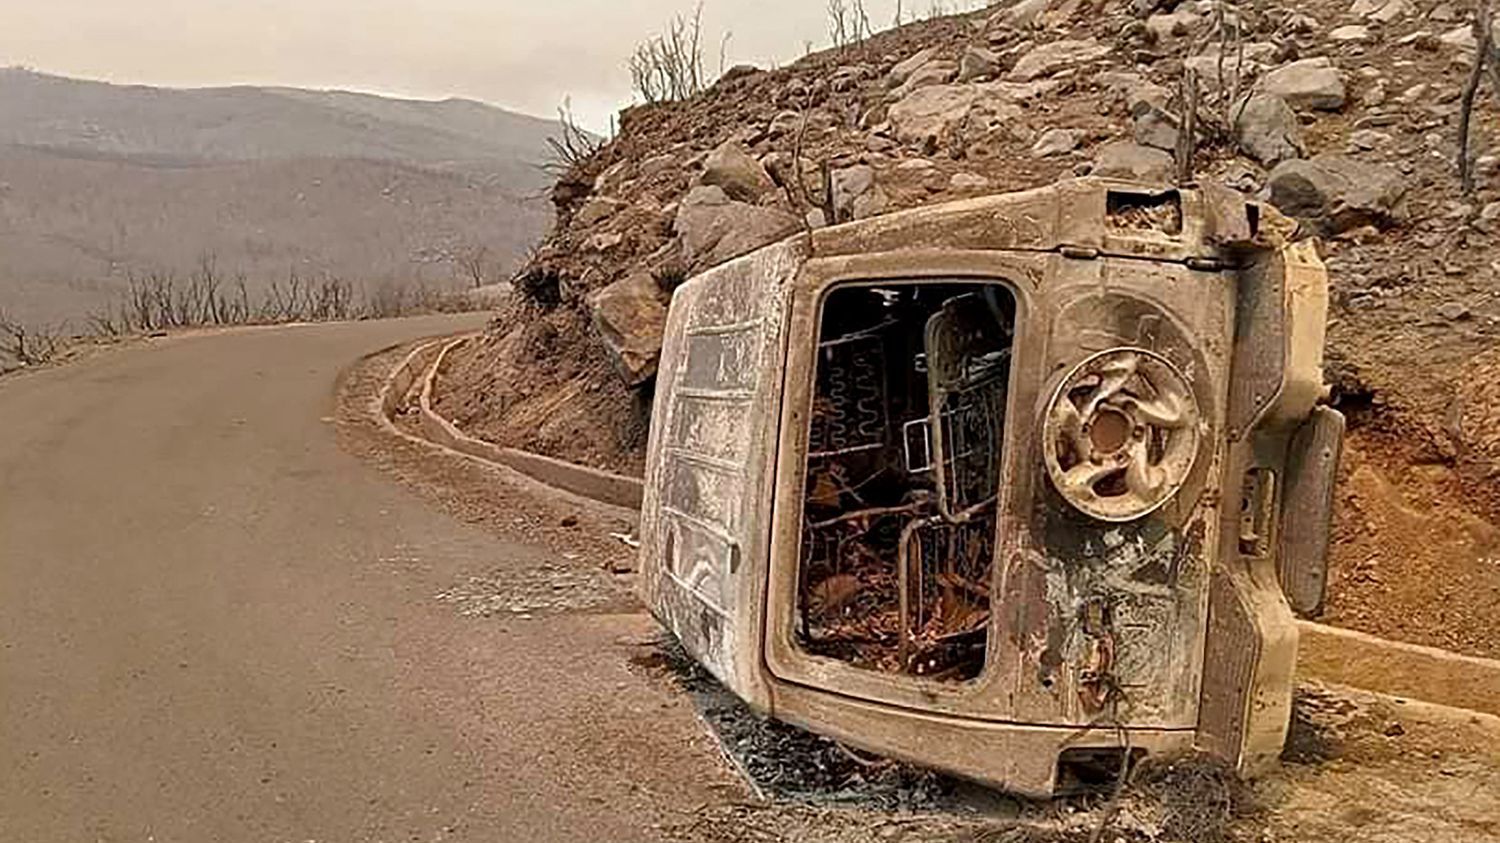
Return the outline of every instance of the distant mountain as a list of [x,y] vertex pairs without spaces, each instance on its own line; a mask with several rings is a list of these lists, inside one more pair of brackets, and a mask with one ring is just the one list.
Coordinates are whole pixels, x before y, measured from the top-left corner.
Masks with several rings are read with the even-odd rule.
[[184,271],[211,255],[222,273],[246,275],[256,286],[295,270],[305,275],[334,274],[366,285],[392,281],[445,285],[459,274],[457,258],[484,250],[492,278],[501,276],[543,231],[551,211],[539,197],[548,180],[536,165],[547,158],[546,139],[559,131],[556,123],[466,100],[412,101],[348,92],[246,87],[176,90],[75,80],[17,69],[0,70],[0,305],[34,320],[78,316],[121,288],[128,272]]

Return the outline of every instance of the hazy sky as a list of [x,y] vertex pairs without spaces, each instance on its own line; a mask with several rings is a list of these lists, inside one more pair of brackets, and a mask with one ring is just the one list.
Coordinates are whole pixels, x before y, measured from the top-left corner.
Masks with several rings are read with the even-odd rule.
[[[691,0],[223,0],[0,0],[0,65],[26,65],[45,72],[151,85],[192,86],[241,83],[351,89],[427,98],[467,96],[546,117],[569,95],[576,111],[590,128],[608,127],[608,115],[631,99],[626,62],[635,44],[660,28],[675,12],[691,10]],[[717,70],[720,38],[728,31],[728,64],[785,62],[800,55],[807,40],[822,48],[827,43],[826,0],[704,0],[705,62]],[[865,0],[872,22],[882,29],[892,20],[897,0]],[[906,9],[926,13],[936,0],[906,0]]]

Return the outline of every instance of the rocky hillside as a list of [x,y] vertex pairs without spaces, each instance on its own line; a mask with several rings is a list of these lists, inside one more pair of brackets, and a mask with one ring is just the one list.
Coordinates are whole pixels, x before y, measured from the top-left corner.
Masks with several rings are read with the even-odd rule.
[[211,253],[224,274],[245,273],[254,284],[296,270],[307,276],[331,274],[366,283],[453,280],[457,255],[483,247],[488,275],[502,278],[544,230],[551,210],[533,199],[548,182],[535,165],[544,160],[557,124],[466,100],[419,102],[348,93],[248,87],[178,90],[97,83],[9,69],[0,70],[0,305],[28,321],[80,317],[122,286],[127,272],[186,272]]
[[1096,173],[1170,182],[1189,73],[1200,93],[1195,176],[1270,199],[1321,238],[1334,281],[1329,374],[1355,425],[1346,466],[1330,618],[1374,632],[1499,656],[1489,621],[1500,611],[1500,495],[1491,473],[1500,465],[1500,350],[1500,99],[1483,94],[1476,122],[1477,192],[1462,196],[1454,170],[1460,94],[1475,48],[1466,10],[1446,0],[1321,0],[1302,4],[1091,0],[1025,0],[1007,8],[914,24],[771,72],[739,67],[692,101],[629,110],[618,139],[563,180],[554,191],[558,224],[518,282],[527,299],[457,365],[442,404],[462,425],[498,441],[623,470],[640,468],[663,308],[672,287],[699,270],[801,229],[967,196],[1028,188],[1073,174]]

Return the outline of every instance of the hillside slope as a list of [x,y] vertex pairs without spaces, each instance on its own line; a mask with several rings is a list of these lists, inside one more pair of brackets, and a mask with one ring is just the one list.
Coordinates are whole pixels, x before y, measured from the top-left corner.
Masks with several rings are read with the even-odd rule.
[[[530,298],[454,365],[443,407],[467,429],[509,444],[629,471],[641,468],[652,388],[649,319],[628,320],[662,306],[682,277],[801,228],[969,196],[1030,188],[1075,174],[1096,173],[1168,183],[1183,105],[1175,91],[1188,68],[1204,93],[1196,176],[1272,200],[1321,239],[1334,284],[1327,373],[1352,426],[1341,492],[1328,619],[1373,633],[1500,657],[1492,620],[1500,608],[1500,440],[1494,435],[1500,411],[1500,103],[1485,85],[1475,123],[1477,191],[1464,197],[1454,172],[1460,95],[1474,53],[1473,34],[1459,6],[1438,0],[1324,0],[1229,5],[1210,0],[1128,4],[1120,0],[1026,0],[1008,8],[917,23],[771,71],[737,70],[693,100],[627,111],[619,138],[557,186],[558,223],[518,285]],[[604,289],[630,298],[624,329],[636,332],[631,366],[621,367],[619,331],[606,343],[592,324],[612,319]],[[1255,93],[1236,119],[1222,119],[1241,92]]]
[[335,275],[367,285],[385,282],[450,284],[458,274],[457,257],[483,248],[491,280],[501,279],[545,227],[550,210],[536,198],[549,180],[538,168],[557,124],[470,101],[407,101],[353,93],[246,87],[182,90],[104,84],[10,69],[0,71],[0,303],[27,319],[77,318],[121,287],[128,272],[185,272],[209,255],[225,274],[243,273],[255,286],[293,271],[312,276]]

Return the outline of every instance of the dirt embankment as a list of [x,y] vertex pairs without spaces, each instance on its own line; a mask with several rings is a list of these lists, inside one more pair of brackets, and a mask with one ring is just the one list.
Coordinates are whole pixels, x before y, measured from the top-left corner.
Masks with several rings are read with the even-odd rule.
[[[1454,173],[1460,95],[1473,50],[1465,44],[1466,10],[1441,0],[1320,0],[1232,8],[1203,0],[1142,17],[1119,1],[1037,0],[984,16],[959,16],[918,23],[769,72],[737,69],[692,101],[629,110],[618,138],[562,180],[554,192],[558,223],[517,283],[522,299],[495,320],[488,335],[457,359],[439,404],[467,430],[499,442],[622,471],[640,470],[652,388],[650,366],[619,367],[622,325],[597,297],[635,279],[623,329],[645,335],[675,284],[745,244],[742,235],[783,236],[787,231],[979,194],[1022,189],[1087,172],[1158,178],[1181,104],[1173,93],[1187,66],[1200,76],[1210,127],[1197,160],[1199,175],[1276,201],[1322,232],[1333,285],[1328,374],[1353,424],[1340,492],[1327,619],[1369,632],[1481,655],[1500,656],[1493,619],[1500,604],[1496,465],[1500,462],[1500,122],[1500,100],[1482,92],[1475,134],[1478,192],[1464,197]],[[1235,90],[1267,95],[1234,126],[1213,123]]]

